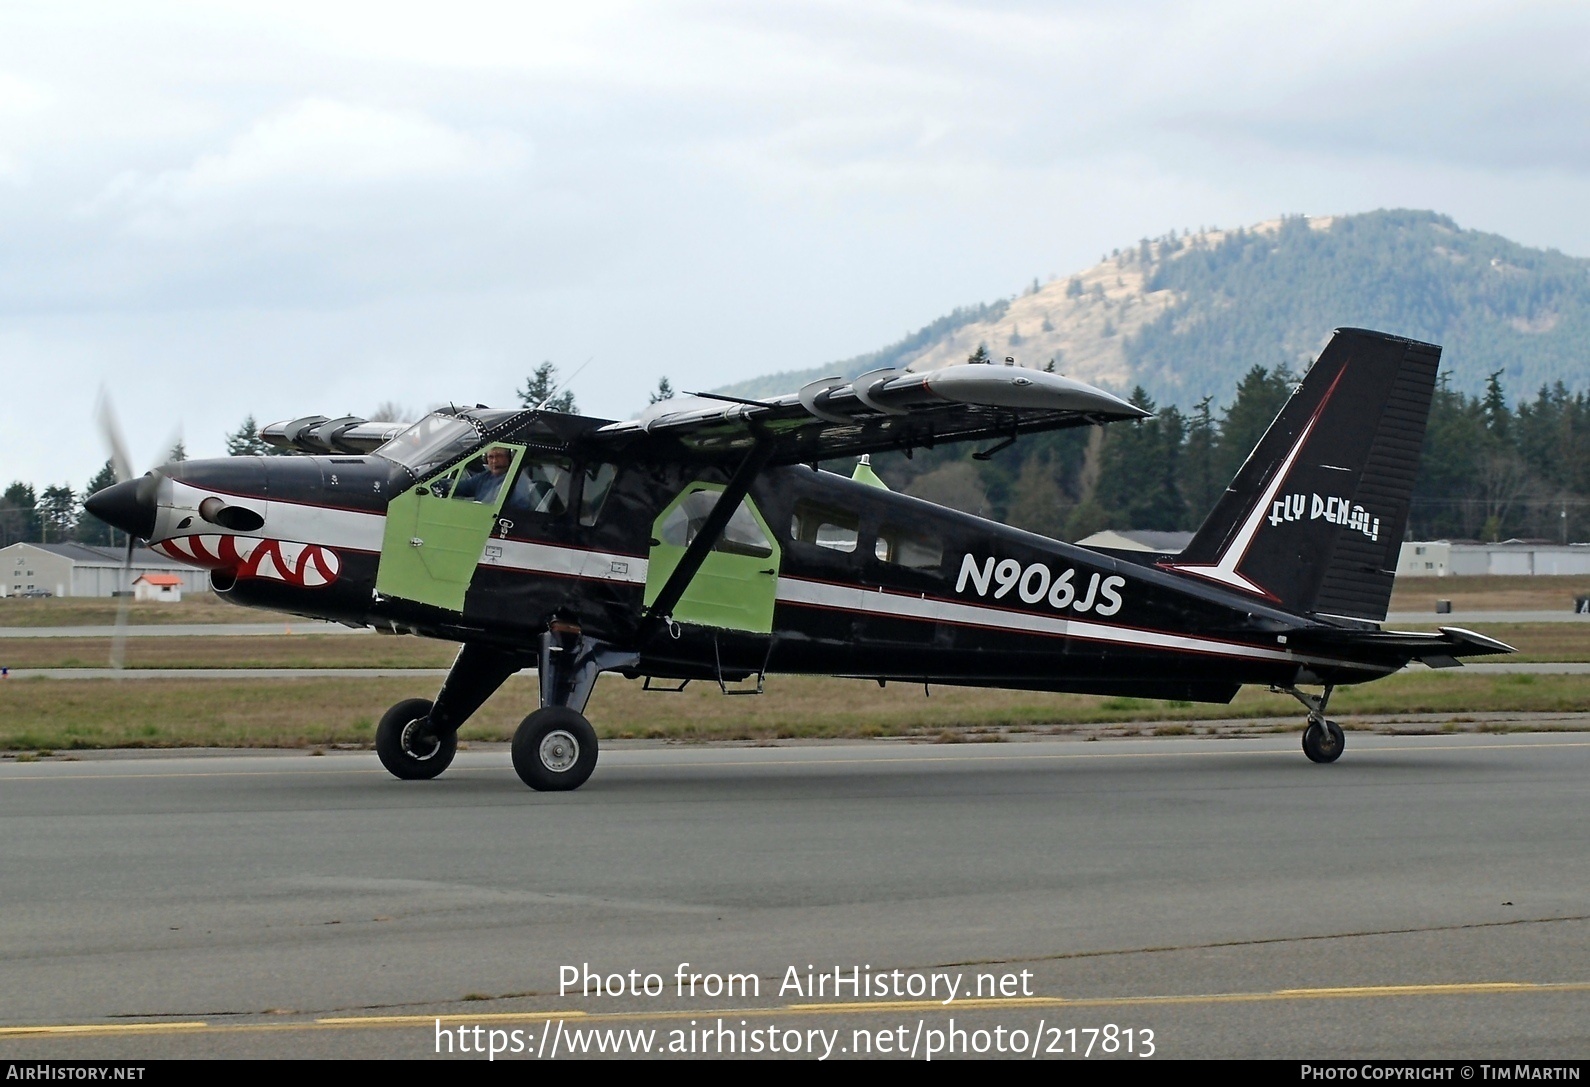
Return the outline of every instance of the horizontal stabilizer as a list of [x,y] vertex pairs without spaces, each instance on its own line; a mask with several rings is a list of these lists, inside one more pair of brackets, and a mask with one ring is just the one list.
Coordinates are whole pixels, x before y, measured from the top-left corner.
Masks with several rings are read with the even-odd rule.
[[1310,628],[1292,631],[1286,636],[1288,646],[1301,651],[1350,652],[1357,658],[1377,658],[1400,665],[1416,659],[1434,668],[1458,666],[1462,657],[1513,653],[1517,650],[1502,642],[1463,628],[1441,627],[1438,633],[1390,631],[1344,628]]

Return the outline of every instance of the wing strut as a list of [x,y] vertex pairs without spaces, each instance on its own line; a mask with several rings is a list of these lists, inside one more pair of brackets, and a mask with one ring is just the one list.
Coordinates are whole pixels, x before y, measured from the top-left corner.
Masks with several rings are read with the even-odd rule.
[[765,433],[758,433],[755,442],[729,480],[712,509],[644,617],[642,634],[648,637],[668,618],[712,549],[719,541],[730,519],[748,493],[751,486],[774,452],[775,444],[771,436]]

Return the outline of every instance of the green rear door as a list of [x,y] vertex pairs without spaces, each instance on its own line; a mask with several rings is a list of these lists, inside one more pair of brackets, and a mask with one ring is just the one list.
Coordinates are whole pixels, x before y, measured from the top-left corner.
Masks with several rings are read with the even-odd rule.
[[[674,620],[713,627],[771,634],[781,551],[760,512],[748,498],[743,501],[673,611]],[[644,603],[650,606],[682,559],[686,548],[712,510],[723,487],[717,484],[693,483],[654,521]]]
[[499,449],[512,454],[503,485],[482,502],[474,496],[482,490],[482,473],[468,473],[463,463],[430,478],[389,502],[376,587],[380,594],[462,612],[465,595],[502,506],[519,469],[524,448],[497,444],[485,453],[488,457]]

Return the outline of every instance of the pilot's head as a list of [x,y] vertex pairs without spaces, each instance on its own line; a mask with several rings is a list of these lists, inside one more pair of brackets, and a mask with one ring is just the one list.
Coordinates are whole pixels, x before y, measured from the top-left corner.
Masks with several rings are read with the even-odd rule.
[[487,451],[485,456],[487,467],[493,475],[502,475],[507,471],[512,460],[512,454],[509,449],[502,447],[495,447]]

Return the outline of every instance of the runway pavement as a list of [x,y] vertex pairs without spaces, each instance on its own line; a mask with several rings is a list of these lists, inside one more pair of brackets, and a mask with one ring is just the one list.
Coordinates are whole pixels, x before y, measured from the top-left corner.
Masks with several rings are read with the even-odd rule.
[[[573,794],[535,794],[518,783],[502,747],[469,750],[436,782],[396,782],[366,753],[103,756],[0,766],[4,875],[0,882],[0,1057],[423,1056],[520,1030],[518,1059],[602,1041],[586,1029],[637,1031],[611,1042],[718,1046],[761,1039],[844,1057],[885,1044],[925,1056],[928,1046],[1022,1037],[1043,1057],[1109,1037],[1159,1056],[1581,1058],[1590,1050],[1590,740],[1576,733],[1407,737],[1350,733],[1342,761],[1318,767],[1303,759],[1295,736],[941,745],[889,742],[747,746],[610,745],[589,785]],[[586,973],[624,994],[580,993]]]

